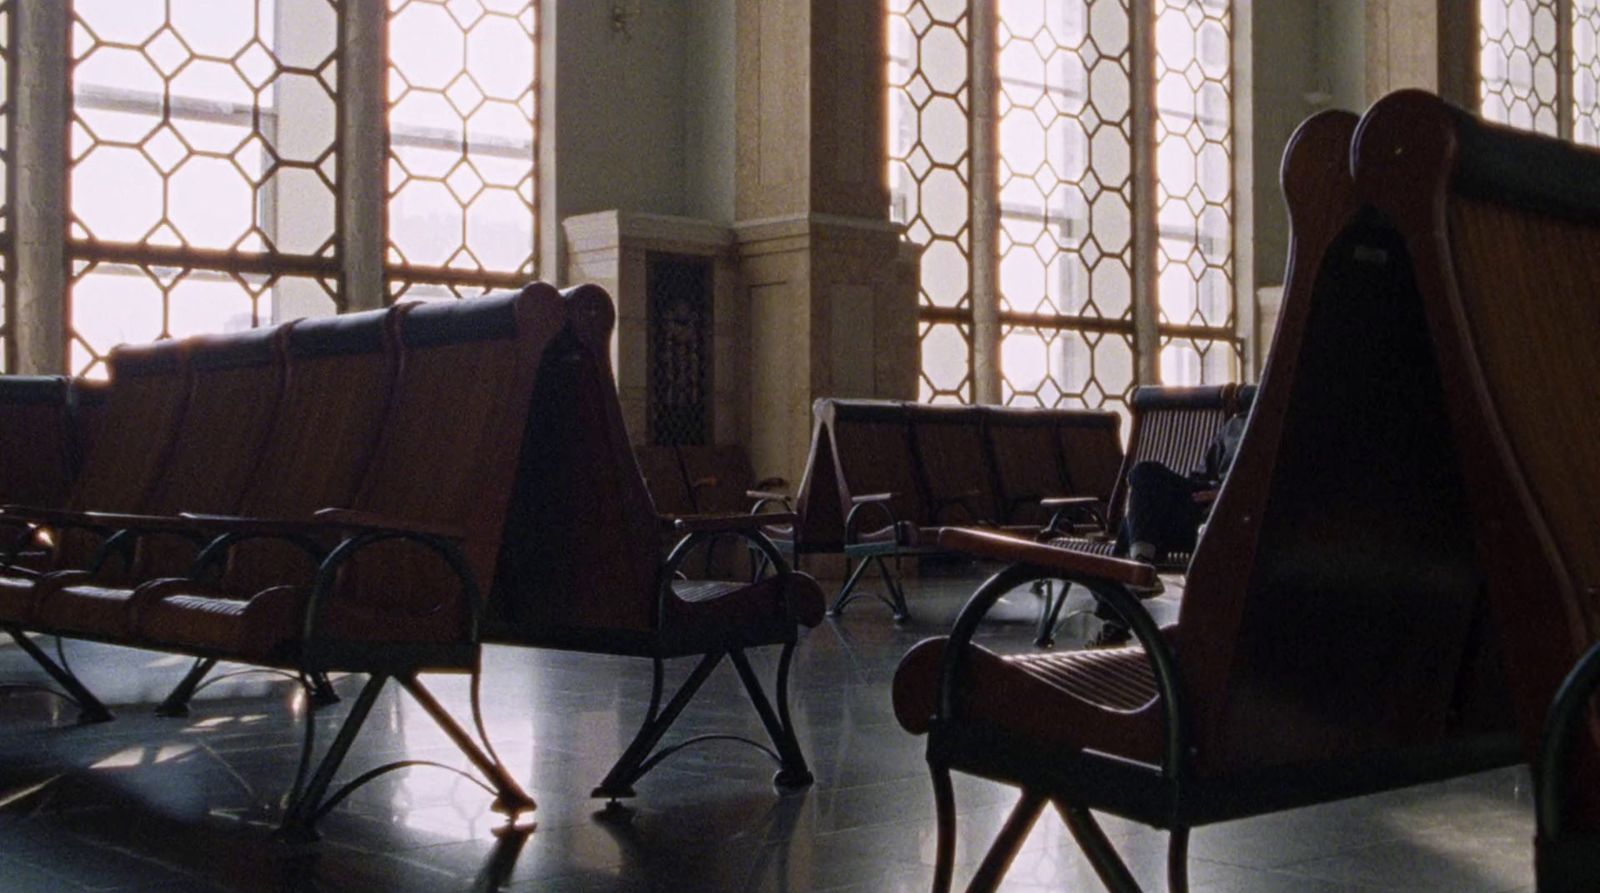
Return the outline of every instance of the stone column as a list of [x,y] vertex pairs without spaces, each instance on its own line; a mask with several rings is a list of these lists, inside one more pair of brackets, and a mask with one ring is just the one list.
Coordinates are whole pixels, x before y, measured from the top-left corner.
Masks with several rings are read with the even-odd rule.
[[340,219],[343,242],[342,312],[376,309],[387,304],[384,276],[386,247],[387,134],[373,122],[387,122],[387,5],[384,0],[345,0],[342,6],[343,25],[347,37],[339,72],[340,88],[345,109],[341,125],[340,183],[343,196]]
[[1475,0],[1366,0],[1367,98],[1370,102],[1401,88],[1414,87],[1432,91],[1463,107],[1475,109],[1478,103],[1478,20]]
[[690,218],[612,210],[571,217],[562,222],[566,246],[565,281],[595,283],[606,289],[615,300],[618,318],[611,356],[625,423],[634,442],[645,442],[648,436],[649,362],[649,264],[652,254],[707,258],[712,264],[711,442],[718,444],[747,442],[749,335],[746,307],[737,287],[738,275],[731,228]]
[[16,371],[27,374],[59,374],[67,371],[67,263],[65,255],[67,226],[66,156],[70,99],[67,72],[67,53],[70,15],[69,4],[62,2],[26,2],[12,5],[17,42],[15,70],[29,73],[14,83],[16,139],[14,145],[15,200],[12,223],[15,242],[15,289],[13,329],[17,356]]
[[735,240],[749,311],[749,445],[755,472],[799,481],[809,445],[812,400],[825,396],[915,399],[917,378],[916,257],[888,217],[885,24],[881,4],[854,0],[739,0],[737,11],[738,65]]

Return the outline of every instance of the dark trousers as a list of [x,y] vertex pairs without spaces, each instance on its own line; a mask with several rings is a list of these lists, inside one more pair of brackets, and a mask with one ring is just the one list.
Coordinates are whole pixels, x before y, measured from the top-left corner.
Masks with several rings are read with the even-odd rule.
[[1198,528],[1205,519],[1209,505],[1196,503],[1192,495],[1213,486],[1178,473],[1157,462],[1143,461],[1135,465],[1129,472],[1127,512],[1118,536],[1116,555],[1126,555],[1131,544],[1137,542],[1148,543],[1154,547],[1158,559],[1170,552],[1192,551],[1195,546]]

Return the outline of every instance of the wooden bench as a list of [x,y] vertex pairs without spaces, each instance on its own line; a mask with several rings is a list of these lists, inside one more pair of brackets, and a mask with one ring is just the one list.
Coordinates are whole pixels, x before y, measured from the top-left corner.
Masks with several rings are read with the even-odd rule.
[[1595,339],[1600,326],[1600,151],[1483,123],[1429,95],[1409,90],[1381,100],[1364,119],[1354,153],[1356,188],[1396,229],[1431,322],[1471,497],[1476,530],[1527,760],[1534,765],[1536,888],[1543,893],[1565,893],[1600,888],[1600,725],[1594,717],[1594,694],[1600,687],[1600,375]]
[[[1484,556],[1474,547],[1468,491],[1446,410],[1444,385],[1403,239],[1382,216],[1360,204],[1348,167],[1355,116],[1330,111],[1308,120],[1290,142],[1283,169],[1294,234],[1282,313],[1247,433],[1191,563],[1177,624],[1161,630],[1129,589],[1155,577],[1150,566],[980,531],[946,530],[940,545],[1011,564],[979,588],[947,637],[923,642],[904,657],[893,684],[896,715],[907,730],[925,735],[939,820],[934,891],[949,890],[956,849],[956,814],[951,773],[957,770],[1021,787],[1021,798],[968,888],[993,891],[1046,805],[1054,805],[1103,882],[1115,891],[1140,889],[1092,814],[1099,810],[1170,831],[1168,878],[1172,890],[1187,888],[1187,842],[1192,827],[1511,765],[1520,759],[1497,664],[1498,639],[1484,592]],[[1125,649],[998,655],[970,641],[982,617],[1006,591],[1044,578],[1080,583],[1131,627],[1139,645]]]
[[[756,481],[748,455],[742,446],[736,444],[688,445],[639,444],[634,446],[634,454],[658,513],[667,517],[700,514],[721,514],[750,511],[757,499],[749,495],[754,490],[766,492],[784,486],[783,478],[773,477]],[[728,577],[740,573],[746,549],[723,539],[706,543],[706,553],[691,571],[704,576]],[[679,538],[669,534],[667,548],[674,546]]]
[[[317,763],[310,719],[301,768],[281,825],[287,835],[312,836],[317,820],[352,788],[407,762],[378,767],[330,794],[333,779],[382,688],[392,679],[414,697],[493,786],[496,809],[514,814],[534,806],[482,737],[475,741],[418,680],[422,672],[470,673],[474,718],[483,640],[654,658],[655,694],[639,733],[595,792],[612,800],[633,795],[633,783],[688,742],[657,748],[666,732],[711,671],[726,658],[734,665],[769,733],[780,786],[804,786],[812,781],[788,714],[787,689],[798,626],[821,621],[822,592],[764,544],[775,573],[758,581],[683,581],[673,571],[696,540],[740,533],[762,547],[759,527],[790,515],[657,516],[630,453],[607,357],[615,313],[604,291],[582,287],[562,296],[536,284],[516,295],[392,308],[232,335],[117,349],[109,359],[113,383],[95,448],[64,510],[10,505],[0,517],[57,533],[47,573],[9,565],[0,576],[0,625],[97,720],[110,717],[91,692],[29,640],[26,631],[195,655],[198,661],[160,710],[180,714],[205,674],[220,660],[290,670],[310,681],[335,670],[368,676],[340,730]],[[776,702],[766,697],[745,652],[780,644]],[[682,655],[702,658],[687,684],[662,707],[663,662]],[[664,526],[686,539],[664,563],[655,545]]]
[[99,719],[109,715],[85,688],[28,641],[25,630],[194,655],[200,659],[191,681],[220,659],[314,675],[336,671],[367,674],[368,680],[314,771],[310,718],[301,772],[282,820],[285,833],[312,836],[316,820],[343,795],[329,792],[335,774],[381,689],[391,678],[411,693],[494,786],[498,809],[517,813],[533,803],[488,750],[460,727],[417,679],[421,672],[479,673],[481,594],[497,579],[498,558],[537,371],[547,346],[566,323],[566,304],[551,288],[535,284],[519,294],[447,304],[410,305],[238,334],[118,349],[110,358],[112,388],[93,450],[65,511],[10,506],[4,516],[56,530],[55,571],[39,575],[12,568],[0,575],[0,625]]
[[[737,740],[762,750],[779,766],[773,781],[781,787],[803,787],[812,781],[788,708],[788,684],[800,626],[815,626],[823,617],[824,599],[814,579],[792,571],[760,531],[765,525],[793,522],[794,515],[735,513],[671,518],[658,514],[630,447],[609,359],[616,310],[601,289],[579,288],[570,299],[572,321],[543,362],[510,510],[499,576],[491,590],[485,630],[487,641],[650,659],[654,673],[649,702],[637,734],[593,793],[614,802],[634,795],[637,781],[681,748],[706,740]],[[769,738],[769,745],[730,734],[705,735],[663,745],[664,737],[704,683],[724,660],[732,664]],[[699,542],[725,536],[741,536],[764,556],[773,574],[754,580],[687,580],[676,572]],[[769,699],[746,654],[760,647],[779,647],[774,696]],[[697,664],[673,696],[663,700],[666,660],[697,657]],[[657,548],[664,529],[683,538],[663,562]]]
[[847,562],[847,577],[829,613],[837,614],[864,591],[856,589],[864,573],[876,565],[888,595],[880,595],[901,622],[909,616],[904,594],[891,564],[908,555],[938,554],[937,531],[944,526],[979,523],[1030,532],[1041,527],[1040,499],[1079,495],[1109,499],[1106,469],[1121,464],[1120,420],[1116,413],[1073,409],[1025,410],[994,407],[936,406],[904,402],[822,399],[813,404],[814,430],[806,469],[796,494],[753,492],[761,507],[779,502],[799,517],[795,524],[770,527],[767,535],[800,566],[808,554],[842,554]]

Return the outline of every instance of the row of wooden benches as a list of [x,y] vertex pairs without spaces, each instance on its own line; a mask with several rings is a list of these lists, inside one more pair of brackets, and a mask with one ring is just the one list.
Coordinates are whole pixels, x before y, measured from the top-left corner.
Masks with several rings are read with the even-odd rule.
[[[891,559],[942,552],[937,538],[941,529],[973,525],[1050,538],[1066,547],[1109,554],[1125,506],[1127,471],[1139,461],[1156,461],[1185,473],[1198,467],[1214,434],[1231,415],[1248,411],[1255,386],[1228,385],[1198,387],[1140,386],[1130,395],[1131,427],[1127,450],[1121,445],[1121,418],[1111,411],[931,405],[882,401],[823,399],[814,404],[814,428],[807,468],[796,493],[753,492],[758,508],[779,504],[799,516],[794,524],[768,526],[766,533],[801,568],[807,555],[844,554],[848,573],[831,611],[836,614],[861,593],[855,588],[869,568],[878,568],[895,618],[904,621],[910,614]],[[1171,565],[1180,571],[1188,555],[1172,555]],[[1046,623],[1057,606],[1045,605]]]
[[[366,673],[368,680],[314,771],[311,734],[283,821],[285,831],[306,836],[339,795],[328,791],[341,762],[385,683],[395,680],[432,715],[498,792],[497,808],[514,813],[533,803],[496,759],[479,723],[479,741],[457,724],[418,679],[425,672],[470,673],[476,679],[484,641],[650,657],[657,671],[655,693],[638,734],[595,793],[610,798],[631,796],[633,782],[663,757],[662,737],[699,685],[725,657],[734,663],[768,732],[782,785],[810,783],[786,705],[789,668],[798,626],[820,622],[824,602],[814,582],[789,570],[756,530],[787,515],[658,517],[631,456],[607,359],[615,310],[599,289],[578,288],[564,296],[538,283],[516,294],[444,304],[414,304],[242,333],[119,348],[109,358],[109,386],[34,379],[0,384],[0,430],[7,433],[3,527],[8,548],[0,575],[0,626],[81,704],[86,719],[109,719],[109,710],[29,637],[41,633],[194,655],[197,665],[168,698],[167,711],[182,712],[197,683],[219,659],[292,670],[311,680],[331,672]],[[682,581],[674,571],[685,551],[663,561],[656,545],[664,528],[694,539],[742,533],[765,551],[776,572],[758,581]],[[768,699],[744,654],[747,648],[780,645],[776,704]],[[662,705],[663,660],[691,654],[702,661],[678,695]],[[36,480],[11,474],[24,466],[41,472]]]

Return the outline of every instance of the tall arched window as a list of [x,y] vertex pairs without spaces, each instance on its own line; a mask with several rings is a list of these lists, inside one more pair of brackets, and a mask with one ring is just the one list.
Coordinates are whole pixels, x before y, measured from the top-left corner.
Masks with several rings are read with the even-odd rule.
[[1121,406],[1137,382],[1188,384],[1232,380],[1239,372],[1240,345],[1235,333],[1230,10],[1227,0],[957,0],[891,0],[889,6],[891,214],[924,249],[922,265],[922,398],[938,402],[999,402],[1021,405]]

